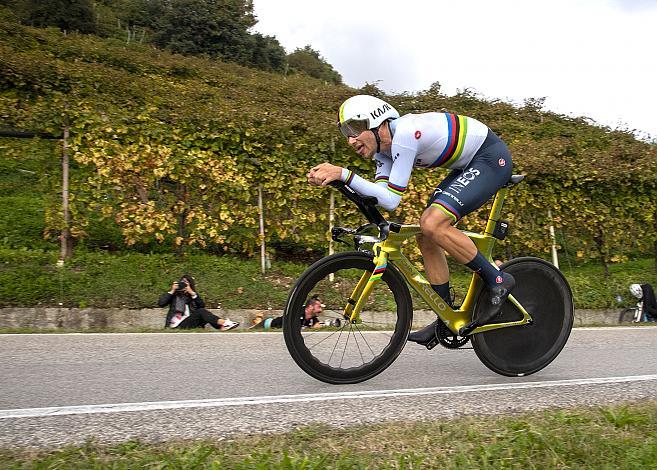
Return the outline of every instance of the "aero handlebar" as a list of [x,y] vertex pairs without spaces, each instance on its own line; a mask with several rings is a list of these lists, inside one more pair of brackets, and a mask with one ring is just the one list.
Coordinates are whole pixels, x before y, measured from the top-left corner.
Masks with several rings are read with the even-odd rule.
[[383,216],[376,207],[377,201],[376,197],[366,196],[361,196],[343,182],[339,181],[334,181],[328,184],[336,189],[357,206],[359,210],[366,218],[369,222],[375,224],[379,229],[382,240],[386,238],[389,230],[389,223]]

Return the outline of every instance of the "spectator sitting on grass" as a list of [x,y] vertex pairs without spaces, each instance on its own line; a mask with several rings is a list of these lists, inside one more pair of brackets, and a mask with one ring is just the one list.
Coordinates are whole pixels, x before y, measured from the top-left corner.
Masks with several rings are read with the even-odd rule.
[[165,328],[189,329],[196,328],[201,328],[208,324],[217,329],[224,331],[237,327],[239,323],[226,319],[222,319],[205,309],[205,303],[195,290],[194,277],[184,274],[179,281],[173,281],[170,291],[161,295],[158,301],[158,306],[163,307],[169,305],[169,310],[165,322]]

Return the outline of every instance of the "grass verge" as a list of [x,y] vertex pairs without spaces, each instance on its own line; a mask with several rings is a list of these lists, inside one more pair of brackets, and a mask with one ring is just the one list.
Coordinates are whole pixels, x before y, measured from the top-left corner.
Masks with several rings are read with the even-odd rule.
[[312,426],[281,434],[245,436],[216,442],[205,441],[150,444],[134,441],[107,447],[90,442],[83,446],[44,451],[0,450],[0,467],[4,469],[151,468],[220,469],[283,468],[287,469],[424,468],[458,469],[467,468],[502,468],[657,469],[657,401],[643,403],[601,408],[546,412],[507,416],[472,417],[441,421],[413,423],[391,423],[339,429],[317,426]]
[[[197,253],[178,258],[171,254],[111,253],[77,250],[73,258],[63,267],[56,267],[58,253],[50,251],[0,249],[0,307],[39,307],[151,308],[155,306],[159,295],[170,288],[172,282],[187,272],[197,279],[197,289],[209,308],[235,309],[239,308],[282,309],[288,294],[295,281],[309,265],[301,263],[276,262],[264,277],[260,272],[260,261]],[[634,304],[628,289],[631,283],[650,283],[657,287],[657,275],[654,268],[654,260],[647,258],[610,266],[610,277],[606,278],[601,266],[593,265],[562,267],[573,291],[576,308],[598,308],[617,307],[615,296],[621,294],[625,299],[623,305]],[[456,289],[457,304],[462,301],[472,273],[460,265],[451,262],[451,284]],[[427,308],[418,296],[414,296],[415,309]]]

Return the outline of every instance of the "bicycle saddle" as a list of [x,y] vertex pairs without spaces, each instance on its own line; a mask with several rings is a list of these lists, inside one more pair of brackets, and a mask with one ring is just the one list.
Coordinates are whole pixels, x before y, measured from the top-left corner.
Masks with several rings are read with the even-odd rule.
[[525,175],[512,175],[508,182],[503,186],[507,187],[520,183],[525,177]]

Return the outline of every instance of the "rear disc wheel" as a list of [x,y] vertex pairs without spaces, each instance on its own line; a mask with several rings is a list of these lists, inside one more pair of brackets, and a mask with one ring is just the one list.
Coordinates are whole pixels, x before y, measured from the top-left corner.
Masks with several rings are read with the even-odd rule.
[[[532,324],[498,329],[472,335],[473,348],[481,361],[494,372],[508,376],[522,376],[534,373],[542,369],[555,359],[567,342],[574,320],[574,308],[571,289],[562,273],[553,265],[539,258],[526,257],[512,260],[501,266],[502,270],[513,275],[517,283],[512,294],[528,312],[532,319]],[[522,314],[508,299],[500,312],[491,322],[496,323],[522,320]],[[474,314],[475,319],[488,309],[488,293],[481,291]]]

